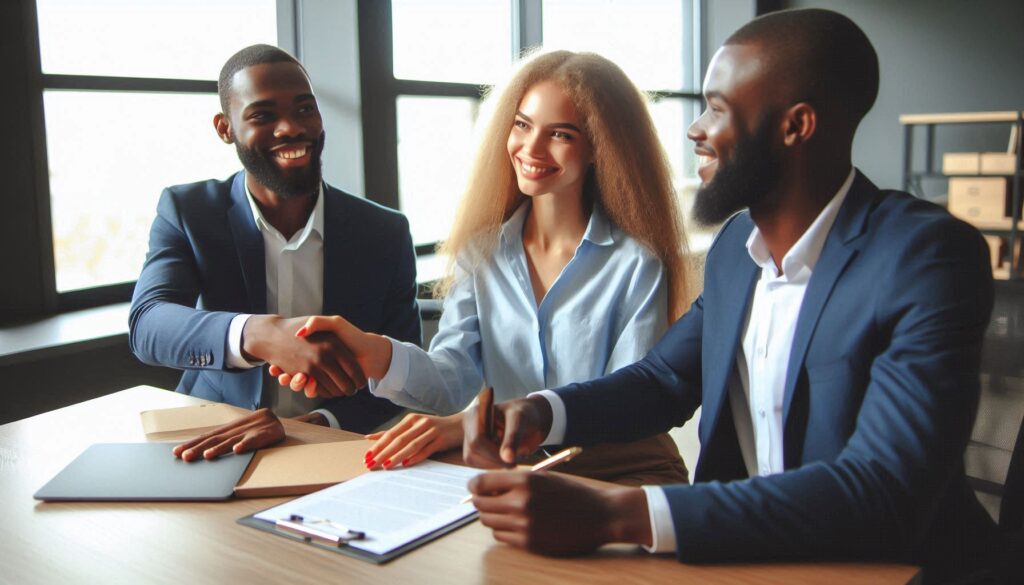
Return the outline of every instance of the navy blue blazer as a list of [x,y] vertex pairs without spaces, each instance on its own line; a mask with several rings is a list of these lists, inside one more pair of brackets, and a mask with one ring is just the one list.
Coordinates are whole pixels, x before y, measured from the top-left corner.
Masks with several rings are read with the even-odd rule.
[[693,486],[670,486],[665,489],[673,517],[680,561],[703,561],[810,558],[829,559],[878,558],[928,564],[963,552],[969,540],[990,531],[993,525],[965,481],[962,460],[977,408],[981,348],[994,297],[987,247],[978,232],[939,207],[900,192],[881,191],[858,173],[824,246],[800,308],[784,391],[784,474],[747,478],[726,391],[736,371],[737,349],[759,271],[744,246],[754,226],[747,211],[727,222],[707,255],[704,293],[643,360],[597,380],[558,389],[568,411],[566,444],[629,440],[679,426],[703,405],[699,428],[701,450]]
[[[150,236],[150,249],[134,292],[130,315],[130,346],[142,362],[185,370],[176,391],[252,409],[259,407],[263,368],[240,370],[225,366],[229,322],[239,313],[266,314],[266,287],[264,245],[245,193],[245,172],[239,172],[227,181],[209,181],[171,187],[162,192]],[[422,336],[416,300],[415,256],[406,218],[402,214],[324,185],[324,272],[323,313],[341,315],[360,328],[419,344]],[[366,432],[395,415],[400,408],[363,390],[351,397],[333,399],[324,404],[349,431]]]

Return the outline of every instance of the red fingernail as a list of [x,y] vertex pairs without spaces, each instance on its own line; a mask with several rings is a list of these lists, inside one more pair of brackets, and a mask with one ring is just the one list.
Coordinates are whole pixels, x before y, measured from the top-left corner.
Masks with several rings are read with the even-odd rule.
[[376,462],[375,461],[371,459],[366,464],[367,468],[369,469],[373,468],[376,464]]
[[296,336],[300,337],[304,337],[308,334],[308,330],[304,325],[296,334]]
[[391,460],[389,459],[383,463],[383,467],[385,468],[389,468],[391,465]]
[[410,460],[408,459],[404,459],[406,460],[403,460],[401,465],[404,467],[408,466]]
[[373,458],[373,454],[372,450],[368,450],[364,456],[364,460],[368,461]]

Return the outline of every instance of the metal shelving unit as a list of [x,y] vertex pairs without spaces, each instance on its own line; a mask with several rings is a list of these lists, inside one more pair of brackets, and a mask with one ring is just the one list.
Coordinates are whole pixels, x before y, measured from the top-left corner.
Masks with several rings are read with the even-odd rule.
[[[1014,250],[1024,231],[1024,220],[1019,219],[1022,205],[1021,179],[1024,174],[1022,159],[1024,151],[1021,147],[1022,134],[1024,130],[1024,113],[1017,111],[992,112],[913,114],[900,115],[899,120],[904,129],[903,172],[903,189],[919,197],[927,198],[921,179],[960,177],[1004,177],[1012,179],[1011,196],[1011,215],[1005,226],[1001,223],[991,224],[975,222],[976,227],[983,233],[1008,237],[1007,253],[1010,257],[1009,280],[1021,280],[1022,257],[1014,255]],[[935,132],[937,126],[957,124],[1010,124],[1015,126],[1016,154],[1015,172],[1007,175],[947,175],[936,169]],[[915,129],[918,125],[925,128],[924,148],[925,168],[921,170],[914,170]]]

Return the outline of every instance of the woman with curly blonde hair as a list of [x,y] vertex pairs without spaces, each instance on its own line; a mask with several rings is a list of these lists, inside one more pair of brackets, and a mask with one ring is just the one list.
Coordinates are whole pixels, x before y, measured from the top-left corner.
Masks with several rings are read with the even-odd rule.
[[[642,94],[615,64],[595,54],[560,51],[537,53],[521,61],[506,84],[489,92],[484,102],[482,133],[476,158],[451,234],[439,250],[448,258],[448,271],[435,290],[444,300],[444,312],[429,351],[359,330],[340,317],[312,317],[303,333],[332,330],[352,352],[370,381],[370,391],[414,410],[442,415],[410,414],[393,428],[368,436],[377,441],[367,454],[367,467],[411,466],[435,452],[462,444],[461,412],[484,384],[494,387],[496,401],[525,396],[528,392],[600,376],[640,359],[681,313],[688,296],[685,241],[668,164]],[[632,443],[594,447],[562,469],[624,483],[658,483],[686,481],[686,470],[670,437],[662,435]],[[317,383],[306,375],[282,375],[282,381],[308,393]]]

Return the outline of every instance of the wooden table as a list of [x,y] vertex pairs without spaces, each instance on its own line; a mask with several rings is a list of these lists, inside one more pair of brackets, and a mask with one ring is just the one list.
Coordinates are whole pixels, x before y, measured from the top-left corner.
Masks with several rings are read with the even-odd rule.
[[[33,493],[89,445],[98,442],[144,442],[139,411],[195,404],[202,400],[150,387],[136,387],[41,415],[0,426],[0,582],[25,584],[78,583],[407,583],[624,583],[786,583],[790,584],[907,583],[918,571],[909,566],[848,564],[684,565],[669,557],[649,555],[632,546],[606,546],[599,553],[582,558],[551,559],[498,544],[478,521],[382,566],[292,542],[235,523],[238,518],[283,502],[284,498],[243,499],[217,503],[42,503],[31,498]],[[286,420],[291,442],[316,442],[359,439],[349,433]]]

